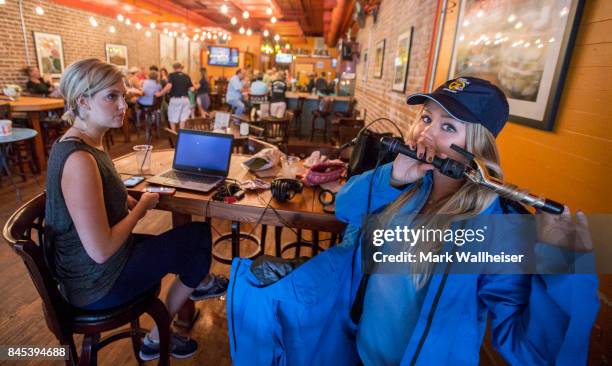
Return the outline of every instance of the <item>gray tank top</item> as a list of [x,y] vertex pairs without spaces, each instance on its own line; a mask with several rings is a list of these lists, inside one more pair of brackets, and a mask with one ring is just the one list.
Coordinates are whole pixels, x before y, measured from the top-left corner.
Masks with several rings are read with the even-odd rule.
[[119,248],[115,254],[102,264],[96,263],[86,252],[75,227],[66,205],[61,188],[61,177],[66,160],[74,151],[85,151],[94,157],[98,166],[103,186],[104,201],[109,225],[112,227],[128,215],[127,198],[127,192],[120,177],[107,153],[94,148],[75,138],[71,138],[54,144],[49,157],[46,185],[46,213],[45,217],[46,229],[54,245],[54,273],[60,285],[60,291],[71,304],[82,307],[93,303],[105,296],[109,291],[118,277],[128,258],[132,247],[132,236]]

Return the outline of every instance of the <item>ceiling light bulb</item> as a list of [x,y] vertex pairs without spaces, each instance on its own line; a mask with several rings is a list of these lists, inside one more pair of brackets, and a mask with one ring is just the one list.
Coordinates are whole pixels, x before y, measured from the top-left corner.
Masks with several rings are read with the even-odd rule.
[[269,6],[266,10],[266,14],[268,15],[272,15],[273,11],[274,10],[270,7]]
[[153,29],[157,28],[156,27],[156,24],[153,22],[150,23],[150,28]]
[[236,25],[237,23],[237,19],[234,17],[231,18],[231,23],[232,25]]
[[220,9],[222,14],[227,14],[228,10],[228,8],[226,4],[223,4]]
[[125,21],[124,20],[124,16],[122,14],[118,14],[117,16],[117,20],[121,22]]
[[269,32],[266,28],[263,33],[264,37],[268,37],[269,36]]
[[274,36],[274,40],[279,41],[280,40],[280,36],[277,34]]
[[273,24],[277,22],[276,16],[275,18],[274,15],[271,19],[271,21]]
[[131,24],[131,20],[128,18],[125,19],[125,24],[128,26],[132,25]]
[[164,28],[163,31],[164,34],[168,34],[168,29],[166,28]]
[[231,35],[228,35],[227,39],[228,41],[232,39]]
[[135,25],[136,29],[140,30],[142,27],[140,23],[138,21]]
[[93,16],[90,16],[89,19],[89,21],[92,27],[97,27],[98,25],[98,24],[96,20]]
[[114,33],[116,32],[116,28],[112,25],[110,26],[109,27],[109,31],[110,33]]
[[147,37],[151,37],[151,33],[148,29],[145,33],[146,38]]
[[44,10],[40,5],[36,6],[35,11],[35,13],[38,15],[42,15],[40,16],[44,15]]
[[242,27],[240,27],[239,32],[240,34],[244,34],[245,33],[245,29]]
[[249,12],[245,10],[242,15],[244,19],[248,19],[249,17]]
[[247,36],[251,36],[252,35],[252,31],[249,27],[249,29],[247,29],[246,34]]

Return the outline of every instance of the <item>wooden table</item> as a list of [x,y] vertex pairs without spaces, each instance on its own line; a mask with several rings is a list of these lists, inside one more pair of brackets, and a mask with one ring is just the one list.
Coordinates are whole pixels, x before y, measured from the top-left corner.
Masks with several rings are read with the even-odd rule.
[[[277,226],[282,223],[294,228],[309,229],[335,233],[340,233],[344,230],[345,224],[337,220],[333,214],[325,213],[321,204],[318,200],[318,188],[311,188],[305,187],[304,193],[296,195],[290,202],[280,203],[271,198],[271,194],[269,190],[258,193],[247,192],[244,198],[237,203],[229,204],[211,200],[212,193],[201,193],[179,189],[174,196],[161,196],[157,209],[166,210],[172,212],[172,222],[174,227],[191,222],[191,216],[196,215],[234,221],[254,223],[261,219],[260,224]],[[171,168],[174,154],[174,150],[167,149],[152,152],[151,173],[156,174]],[[242,181],[255,177],[239,164],[250,157],[246,155],[232,155],[228,177]],[[118,172],[137,175],[138,171],[136,160],[132,153],[114,160]],[[179,313],[178,324],[189,328],[197,317],[194,304],[190,299]],[[145,182],[129,190],[131,195],[138,197],[147,183]],[[277,212],[265,208],[268,202]]]
[[40,121],[40,112],[64,108],[64,100],[55,98],[47,98],[23,96],[14,101],[9,101],[11,112],[26,112],[33,128],[37,133],[34,139],[34,145],[38,163],[41,170],[46,169],[46,163],[43,139],[42,138],[42,131]]

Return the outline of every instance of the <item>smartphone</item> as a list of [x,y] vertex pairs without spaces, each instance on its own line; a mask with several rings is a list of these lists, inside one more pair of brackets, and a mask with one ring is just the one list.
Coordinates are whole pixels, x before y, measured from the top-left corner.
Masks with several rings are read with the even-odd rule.
[[133,176],[129,178],[123,180],[124,185],[129,188],[135,187],[137,185],[142,182],[145,178],[142,176]]
[[161,195],[174,195],[176,191],[176,189],[171,187],[155,186],[149,186],[145,188],[145,192],[156,193],[160,194]]

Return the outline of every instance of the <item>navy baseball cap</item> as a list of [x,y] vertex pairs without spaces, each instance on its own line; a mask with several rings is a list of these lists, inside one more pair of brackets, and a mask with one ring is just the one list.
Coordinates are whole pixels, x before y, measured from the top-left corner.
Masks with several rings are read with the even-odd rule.
[[508,119],[509,113],[509,106],[506,98],[504,94],[498,87],[486,80],[472,77],[459,77],[448,81],[431,93],[418,93],[410,95],[407,99],[407,103],[411,105],[423,104],[428,100],[432,100],[442,107],[450,116],[462,122],[478,123],[487,128],[494,136],[498,135]]

